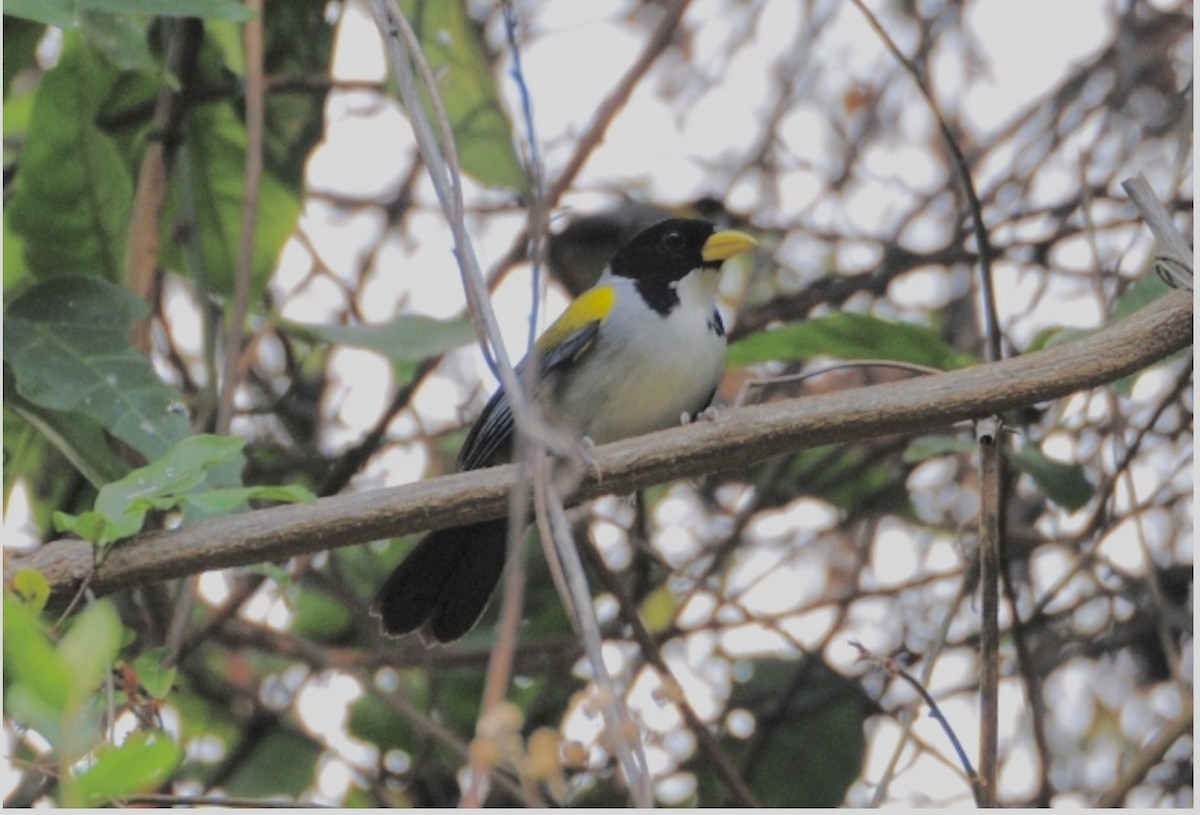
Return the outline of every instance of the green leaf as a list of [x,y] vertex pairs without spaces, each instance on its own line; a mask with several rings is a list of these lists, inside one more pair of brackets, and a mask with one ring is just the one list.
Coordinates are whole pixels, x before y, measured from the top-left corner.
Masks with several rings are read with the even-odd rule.
[[415,362],[468,344],[476,337],[469,321],[463,319],[446,321],[420,315],[404,315],[382,324],[348,326],[303,324],[279,319],[278,324],[283,331],[308,342],[352,346],[375,351],[396,362]]
[[172,650],[168,647],[162,646],[147,650],[137,656],[134,661],[134,668],[137,674],[138,680],[147,694],[156,699],[164,699],[171,692],[178,673],[177,667],[166,667],[165,663]]
[[56,531],[73,535],[101,546],[105,546],[119,540],[130,537],[140,531],[144,523],[146,512],[146,508],[137,508],[120,517],[111,519],[96,511],[85,511],[77,516],[60,511],[53,512],[54,527]]
[[[247,138],[245,128],[232,104],[222,101],[191,107],[184,120],[184,146],[178,155],[178,171],[172,174],[170,193],[162,223],[162,258],[165,266],[188,270],[203,288],[231,296],[241,240],[245,186],[245,159]],[[292,235],[300,212],[299,202],[289,189],[271,173],[265,172],[261,178],[251,268],[251,303],[257,303],[286,240]],[[189,240],[196,241],[198,252],[189,254],[184,244],[173,234],[181,221],[189,225]],[[188,262],[190,257],[197,257],[201,269]]]
[[85,44],[77,32],[67,32],[58,65],[44,75],[35,97],[26,141],[21,151],[17,190],[7,210],[14,232],[24,239],[28,266],[36,276],[83,274],[119,280],[125,259],[125,245],[133,195],[133,180],[114,139],[95,126],[96,115],[117,74]]
[[[3,15],[45,24],[57,26],[61,28],[70,28],[74,23],[75,0],[3,0]],[[6,41],[4,50],[8,50]],[[9,24],[5,22],[6,30]]]
[[112,802],[126,796],[154,789],[170,778],[182,758],[182,751],[176,743],[163,733],[134,732],[119,746],[106,745],[97,750],[92,765],[74,779],[66,788],[72,792],[68,805],[93,807]]
[[[70,672],[65,662],[52,645],[33,610],[6,591],[3,596],[3,637],[4,671],[7,685],[9,676],[26,686],[40,704],[59,715],[65,708],[71,695]],[[6,704],[6,711],[11,715],[14,711]]]
[[1031,353],[1043,350],[1057,343],[1060,336],[1065,329],[1061,326],[1047,326],[1039,331],[1030,342],[1026,348],[1024,353]]
[[141,14],[155,16],[214,18],[242,22],[252,19],[253,15],[240,0],[75,0],[76,5],[81,9],[127,14]]
[[940,436],[925,436],[914,439],[907,445],[903,455],[903,460],[908,463],[917,463],[945,455],[972,454],[976,448],[976,443],[964,438],[952,436],[938,435]]
[[781,328],[757,333],[733,344],[728,352],[728,363],[735,367],[770,361],[798,361],[817,356],[827,356],[848,360],[881,359],[912,363],[942,370],[949,370],[974,364],[974,358],[953,349],[929,328],[916,324],[886,321],[869,315],[841,312],[788,325]]
[[49,583],[45,576],[39,570],[28,568],[21,568],[14,573],[11,580],[11,587],[14,595],[22,601],[26,607],[36,614],[44,608],[51,592]]
[[289,503],[305,503],[315,501],[317,497],[305,487],[298,485],[288,485],[272,486],[254,486],[216,489],[180,496],[179,505],[184,511],[185,517],[191,523],[205,518],[218,517],[244,510],[248,501],[255,500]]
[[122,642],[122,628],[119,617],[111,600],[103,599],[92,604],[74,618],[56,649],[67,667],[72,699],[81,700],[91,695],[99,688],[115,661]]
[[138,14],[158,16],[216,18],[243,22],[254,17],[245,5],[237,0],[4,0],[3,13],[8,16],[13,16],[64,28],[74,27],[76,20],[76,11],[98,11],[119,14]]
[[79,16],[80,25],[88,43],[103,55],[113,65],[123,71],[144,71],[157,74],[160,70],[159,63],[151,52],[147,40],[147,25],[127,14],[115,14],[81,9]]
[[[491,66],[483,41],[462,0],[408,0],[400,3],[402,10],[419,36],[422,48],[435,76],[454,138],[462,170],[486,186],[523,190],[526,186],[525,174],[513,145],[511,127],[502,107]],[[432,121],[432,113],[427,102],[426,107]]]
[[101,488],[93,510],[75,516],[60,512],[53,517],[59,531],[71,532],[102,546],[139,533],[150,511],[182,510],[184,524],[244,510],[250,500],[297,502],[316,500],[311,492],[302,486],[241,486],[240,475],[245,463],[242,450],[246,442],[243,438],[202,434],[184,438],[162,457]]
[[1113,319],[1121,319],[1130,315],[1160,298],[1171,292],[1171,289],[1159,276],[1150,274],[1137,279],[1118,299],[1113,310]]
[[1087,504],[1095,493],[1095,488],[1087,479],[1082,465],[1064,463],[1051,460],[1035,444],[1026,444],[1016,450],[1005,448],[1009,459],[1018,470],[1032,477],[1044,494],[1053,502],[1071,512],[1077,511]]
[[175,505],[176,499],[180,496],[212,486],[225,486],[227,482],[223,473],[219,485],[212,484],[210,475],[218,465],[233,462],[239,472],[244,463],[242,452],[246,442],[244,438],[201,434],[184,438],[166,454],[153,462],[132,472],[124,478],[101,489],[96,501],[95,510],[111,518],[118,517],[132,505],[143,504],[148,508],[168,509]]
[[5,407],[25,422],[32,433],[39,436],[45,443],[51,445],[97,488],[126,474],[130,468],[119,456],[115,455],[102,426],[90,417],[74,412],[43,409],[21,397],[17,390],[12,372],[6,364],[4,368]]
[[292,628],[294,634],[308,640],[320,642],[332,642],[350,631],[354,620],[345,603],[331,593],[311,588],[304,588],[298,594],[294,602],[295,616]]
[[[263,141],[264,166],[291,188],[300,189],[306,186],[304,168],[313,149],[325,136],[325,96],[318,94],[292,94],[272,93],[264,100],[267,126]],[[337,26],[327,15],[324,5],[319,3],[290,3],[287,14],[267,12],[269,24],[264,27],[264,69],[268,75],[302,76],[327,72]],[[231,24],[214,21],[205,26],[206,39],[211,36],[217,45],[224,67],[238,77],[245,75],[241,29]],[[223,28],[231,35],[225,38],[219,28]]]
[[116,286],[94,278],[64,277],[43,281],[17,298],[6,311],[3,329],[5,365],[11,369],[18,395],[40,408],[72,414],[84,414],[152,461],[166,452],[174,442],[187,436],[190,430],[187,419],[175,408],[182,397],[160,381],[149,362],[134,350],[127,338],[130,325],[147,310],[137,298]]

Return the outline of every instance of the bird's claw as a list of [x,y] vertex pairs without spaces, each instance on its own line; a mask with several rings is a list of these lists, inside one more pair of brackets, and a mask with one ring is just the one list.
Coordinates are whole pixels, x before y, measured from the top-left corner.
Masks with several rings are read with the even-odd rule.
[[594,455],[596,446],[593,440],[587,436],[583,436],[580,440],[578,448],[580,458],[586,467],[594,473],[597,481],[602,480],[602,471],[599,462]]
[[686,411],[681,414],[680,421],[681,426],[685,426],[691,423],[701,421],[714,421],[719,414],[720,410],[715,404],[707,407],[703,410],[693,415]]

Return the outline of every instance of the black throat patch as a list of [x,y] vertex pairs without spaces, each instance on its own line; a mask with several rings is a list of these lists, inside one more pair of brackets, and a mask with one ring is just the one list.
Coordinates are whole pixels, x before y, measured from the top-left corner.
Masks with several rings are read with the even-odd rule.
[[666,317],[679,305],[680,299],[675,289],[677,281],[664,281],[660,279],[650,279],[642,278],[635,281],[636,288],[648,305],[661,316]]

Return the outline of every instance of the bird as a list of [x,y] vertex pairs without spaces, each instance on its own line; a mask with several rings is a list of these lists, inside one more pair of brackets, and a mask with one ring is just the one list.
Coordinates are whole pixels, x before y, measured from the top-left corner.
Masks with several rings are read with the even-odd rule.
[[721,200],[707,196],[670,208],[624,194],[607,209],[588,212],[572,212],[566,217],[564,226],[550,235],[546,245],[546,265],[553,278],[565,288],[572,298],[595,285],[611,257],[627,242],[645,229],[669,218],[693,218],[719,222],[729,227],[740,228],[747,223],[745,218],[727,209]]
[[[704,220],[671,218],[647,227],[615,252],[596,284],[576,297],[535,342],[536,373],[529,390],[549,419],[563,424],[591,444],[602,444],[670,427],[707,409],[725,368],[725,329],[715,301],[722,263],[757,245],[745,231],[721,230]],[[508,519],[502,518],[433,531],[421,540],[388,576],[371,607],[385,635],[394,637],[416,632],[427,645],[457,641],[472,629],[482,615],[505,567]],[[466,436],[457,458],[457,470],[466,471],[508,463],[513,455],[515,433],[512,405],[502,385],[494,392]],[[516,366],[519,381],[524,381],[528,357]]]

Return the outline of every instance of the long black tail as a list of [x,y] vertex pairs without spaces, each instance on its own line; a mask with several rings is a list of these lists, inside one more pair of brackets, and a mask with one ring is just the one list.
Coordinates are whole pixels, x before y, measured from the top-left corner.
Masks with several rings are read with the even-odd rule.
[[497,584],[505,566],[507,538],[507,520],[501,519],[435,531],[425,537],[393,571],[381,589],[372,607],[372,613],[380,617],[385,634],[397,636],[421,629],[423,639],[429,636],[442,643],[454,641],[465,635],[477,622]]

